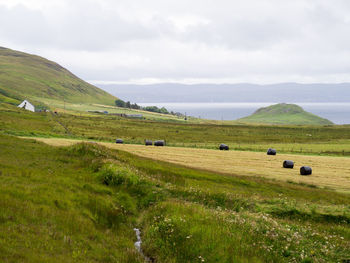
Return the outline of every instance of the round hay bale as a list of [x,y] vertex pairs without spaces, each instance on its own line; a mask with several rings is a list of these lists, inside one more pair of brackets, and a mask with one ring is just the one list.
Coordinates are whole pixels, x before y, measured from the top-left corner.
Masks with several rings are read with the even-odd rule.
[[154,144],[153,143],[152,140],[145,140],[145,144],[146,146],[150,146]]
[[311,175],[312,173],[312,168],[308,166],[302,166],[300,169],[300,174],[303,175]]
[[283,163],[283,167],[286,168],[288,168],[293,169],[294,165],[294,162],[290,160],[285,160]]
[[165,141],[163,140],[158,140],[154,142],[154,146],[165,146]]
[[220,144],[219,149],[222,150],[229,150],[229,146],[225,144]]
[[121,139],[116,139],[116,143],[119,144],[123,144],[123,140]]
[[267,155],[276,155],[277,151],[275,149],[269,148],[267,151]]

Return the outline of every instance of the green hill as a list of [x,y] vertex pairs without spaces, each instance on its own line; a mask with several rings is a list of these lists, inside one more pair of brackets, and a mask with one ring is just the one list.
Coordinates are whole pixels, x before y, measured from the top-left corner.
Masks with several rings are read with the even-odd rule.
[[282,103],[281,104],[277,104],[262,108],[259,109],[250,116],[239,119],[239,121],[253,123],[281,124],[307,125],[326,125],[333,124],[332,122],[326,119],[305,111],[302,107],[298,106],[299,105]]
[[98,103],[102,104],[113,105],[116,98],[104,91],[80,79],[64,68],[56,63],[41,57],[1,47],[0,48],[0,101],[15,104],[24,99],[29,99],[36,104],[45,103],[46,99],[76,103]]

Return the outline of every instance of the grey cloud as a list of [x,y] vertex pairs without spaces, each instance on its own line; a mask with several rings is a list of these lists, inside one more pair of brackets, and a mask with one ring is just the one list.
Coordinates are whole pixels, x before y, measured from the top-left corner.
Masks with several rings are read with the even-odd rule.
[[15,43],[19,43],[37,45],[50,45],[55,43],[47,34],[50,30],[50,29],[45,18],[40,11],[31,10],[25,7],[26,6],[19,5],[14,8],[9,9],[0,5],[0,38],[4,39],[8,39]]
[[[116,14],[108,14],[104,13],[100,6],[91,2],[79,5],[73,2],[70,6],[68,10],[57,10],[52,17],[42,11],[36,10],[32,10],[22,5],[11,8],[4,7],[0,5],[0,21],[2,26],[0,28],[1,38],[9,39],[15,42],[20,42],[26,45],[49,47],[55,47],[65,49],[92,50],[101,50],[117,48],[122,42],[131,41],[135,41],[139,39],[146,39],[158,37],[160,33],[149,26],[145,26],[140,23],[125,21]],[[156,26],[156,20],[153,26]]]
[[[282,76],[286,76],[285,81],[295,80],[296,76],[302,79],[324,79],[332,73],[333,80],[338,75],[342,82],[350,68],[350,1],[302,0],[289,1],[271,0],[190,0],[166,0],[133,1],[121,0],[77,0],[73,1],[63,0],[58,8],[51,8],[48,3],[44,9],[36,5],[29,0],[23,1],[21,6],[9,7],[0,4],[0,42],[10,43],[27,51],[40,54],[57,61],[86,79],[122,80],[142,78],[212,78],[234,78],[246,82],[258,75],[262,75],[269,79],[278,79]],[[198,18],[199,22],[185,24],[188,17]],[[181,23],[186,25],[179,29]]]
[[271,19],[260,21],[253,21],[237,19],[226,19],[218,22],[214,24],[204,25],[192,28],[192,30],[183,35],[183,39],[189,39],[200,42],[206,43],[209,45],[220,45],[231,49],[250,50],[254,50],[263,48],[273,46],[287,39],[292,39],[297,33],[296,28]]

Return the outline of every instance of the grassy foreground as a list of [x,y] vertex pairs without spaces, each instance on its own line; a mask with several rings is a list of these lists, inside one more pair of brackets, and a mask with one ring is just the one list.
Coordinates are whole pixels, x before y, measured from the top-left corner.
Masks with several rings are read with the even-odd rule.
[[350,259],[350,196],[322,189],[252,177],[226,176],[135,156],[126,152],[108,149],[96,144],[80,144],[63,148],[49,146],[33,140],[24,140],[9,136],[0,135],[0,262],[143,262],[132,245],[135,240],[133,227],[141,227],[144,253],[157,262],[339,262]]
[[65,149],[49,147],[33,141],[26,141],[8,137],[0,136],[0,232],[0,262],[136,262],[141,259],[133,248],[134,234],[132,230],[132,226],[135,219],[133,208],[129,203],[137,204],[128,194],[121,190],[117,192],[102,184],[96,173],[103,164],[103,159],[107,154],[101,149],[82,145]]

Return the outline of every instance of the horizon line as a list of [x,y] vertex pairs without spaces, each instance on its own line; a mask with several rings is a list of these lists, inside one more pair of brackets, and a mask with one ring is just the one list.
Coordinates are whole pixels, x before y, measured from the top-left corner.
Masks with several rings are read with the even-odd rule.
[[115,80],[87,80],[88,83],[95,85],[138,85],[143,86],[152,85],[167,84],[190,85],[255,85],[259,86],[291,84],[307,85],[311,85],[315,84],[320,85],[331,85],[350,84],[350,81],[328,82],[298,82],[294,81],[278,82],[268,82],[264,83],[250,82],[242,82],[220,81],[206,80],[208,81],[200,80],[182,80],[156,79],[137,79],[139,80],[134,79],[134,80],[121,81]]

